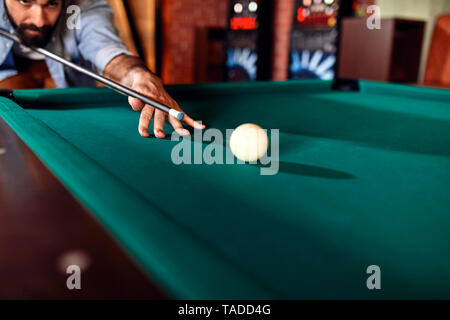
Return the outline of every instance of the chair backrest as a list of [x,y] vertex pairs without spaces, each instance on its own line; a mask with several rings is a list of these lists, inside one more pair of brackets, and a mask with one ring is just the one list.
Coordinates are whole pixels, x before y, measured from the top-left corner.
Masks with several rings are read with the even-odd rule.
[[424,80],[424,85],[433,85],[450,87],[450,12],[439,17],[438,17],[433,35],[428,58]]
[[123,0],[106,0],[111,7],[113,11],[114,15],[114,23],[119,33],[119,35],[122,40],[127,47],[133,54],[137,55],[138,53],[136,45],[134,41],[132,32],[129,20]]

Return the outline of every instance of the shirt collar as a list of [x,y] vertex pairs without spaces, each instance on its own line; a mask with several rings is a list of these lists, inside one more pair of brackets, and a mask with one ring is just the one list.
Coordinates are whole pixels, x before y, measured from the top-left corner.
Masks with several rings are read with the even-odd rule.
[[4,0],[0,0],[0,27],[3,29],[8,31],[12,33],[15,33],[14,27],[12,25],[8,17]]

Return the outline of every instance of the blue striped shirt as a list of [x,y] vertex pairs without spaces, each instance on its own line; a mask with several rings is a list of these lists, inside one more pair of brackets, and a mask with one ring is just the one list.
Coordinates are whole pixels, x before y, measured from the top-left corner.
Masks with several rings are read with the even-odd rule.
[[[68,5],[77,5],[80,10],[80,21],[79,28],[74,28],[73,20],[74,14],[72,10],[68,12],[64,9],[52,35],[51,40],[45,48],[75,63],[101,74],[109,62],[118,55],[125,54],[131,55],[119,37],[113,23],[113,13],[106,0],[71,0]],[[46,57],[46,63],[50,73],[57,86],[61,88],[75,86],[95,86],[95,81],[88,77],[70,69]],[[0,81],[18,74],[15,67],[12,48],[14,44],[11,40],[0,37]],[[0,0],[0,28],[15,34],[14,29],[6,15],[4,1]]]

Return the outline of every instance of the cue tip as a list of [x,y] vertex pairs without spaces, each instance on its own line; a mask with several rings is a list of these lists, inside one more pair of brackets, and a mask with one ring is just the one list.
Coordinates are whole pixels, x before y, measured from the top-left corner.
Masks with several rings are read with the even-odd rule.
[[169,114],[170,115],[178,119],[178,120],[182,120],[184,118],[184,114],[183,113],[178,111],[174,109],[170,109]]

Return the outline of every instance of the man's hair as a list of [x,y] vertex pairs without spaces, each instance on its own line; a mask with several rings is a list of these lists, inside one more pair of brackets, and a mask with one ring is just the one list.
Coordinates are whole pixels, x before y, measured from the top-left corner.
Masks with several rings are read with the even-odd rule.
[[[36,43],[32,44],[31,42],[29,43],[23,38],[20,40],[26,45],[42,46],[46,44],[49,40],[52,33],[57,29],[60,24],[61,19],[63,18],[67,10],[67,6],[77,1],[69,0],[61,0],[61,11],[58,18],[53,26],[45,26],[40,29],[47,29],[48,33],[46,38],[42,39],[42,43]],[[4,12],[3,19],[10,22],[10,23],[19,34],[20,36],[21,32],[22,25],[17,25],[14,20],[10,13],[8,8],[6,5],[5,0],[2,0],[4,4]]]

